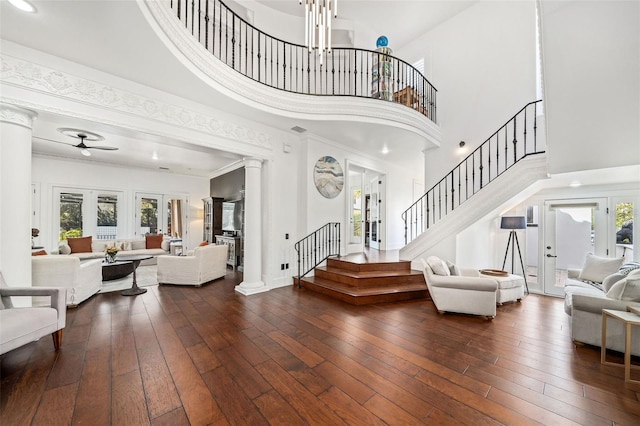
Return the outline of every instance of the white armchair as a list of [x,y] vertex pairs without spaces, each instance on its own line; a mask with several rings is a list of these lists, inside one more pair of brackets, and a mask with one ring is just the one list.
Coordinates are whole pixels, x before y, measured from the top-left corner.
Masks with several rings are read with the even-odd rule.
[[159,256],[157,260],[157,278],[159,284],[194,285],[198,287],[205,283],[226,276],[228,249],[228,245],[217,245],[211,244],[206,246],[196,247],[193,252],[193,255],[183,256]]
[[[496,308],[498,284],[494,279],[480,277],[479,271],[472,269],[459,269],[453,265],[448,265],[443,261],[434,257],[429,257],[426,262],[423,258],[425,279],[433,302],[439,313],[452,312],[485,316],[490,319],[494,318],[496,314]],[[442,262],[441,266],[436,264],[436,259]],[[450,275],[453,268],[457,275]]]
[[[57,255],[32,256],[32,287],[67,287],[66,298],[68,307],[74,307],[100,291],[102,280],[102,259],[95,259],[80,261],[77,257]],[[48,300],[41,298],[34,298],[34,305],[48,304]]]
[[[52,334],[55,351],[60,348],[62,341],[62,333],[66,323],[66,288],[58,288],[9,287],[5,283],[0,272],[0,324],[0,355],[38,339],[48,334]],[[14,308],[11,300],[11,296],[47,296],[50,300],[50,307],[34,307]]]

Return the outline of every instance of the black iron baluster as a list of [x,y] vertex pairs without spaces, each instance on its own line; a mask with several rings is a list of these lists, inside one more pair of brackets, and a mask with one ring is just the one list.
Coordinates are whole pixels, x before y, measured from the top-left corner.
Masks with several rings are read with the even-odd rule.
[[461,167],[459,166],[457,167],[458,173],[458,207],[461,203]]
[[488,182],[491,182],[492,178],[491,180],[491,137],[488,141],[488,155],[487,153],[488,161]]
[[484,188],[483,187],[483,162],[482,147],[481,145],[479,152],[479,165],[480,185],[480,189]]
[[469,196],[468,191],[468,157],[465,161],[465,201],[468,200]]
[[524,115],[523,134],[524,145],[523,156],[526,156],[527,152],[527,109],[525,106]]
[[455,207],[454,208],[455,200],[455,192],[454,177],[454,173],[452,170],[451,175],[451,211],[453,211]]
[[514,117],[513,120],[513,134],[514,138],[513,142],[514,160],[514,165],[517,161],[517,144],[516,125],[516,117]]
[[504,128],[505,134],[504,133],[505,151],[505,172],[508,168],[508,144],[507,139],[508,141],[507,131],[507,127],[505,124]]
[[533,135],[534,141],[534,152],[537,152],[537,103],[534,103],[534,124],[533,128],[534,136]]
[[475,186],[475,150],[472,155],[472,195],[475,194],[476,191]]
[[448,175],[440,182],[444,181],[444,197],[445,199],[444,204],[445,212],[444,210],[445,216],[448,214],[448,194],[447,179]]
[[209,0],[206,0],[205,3],[205,19],[204,17],[205,23],[205,49],[208,50],[209,36]]

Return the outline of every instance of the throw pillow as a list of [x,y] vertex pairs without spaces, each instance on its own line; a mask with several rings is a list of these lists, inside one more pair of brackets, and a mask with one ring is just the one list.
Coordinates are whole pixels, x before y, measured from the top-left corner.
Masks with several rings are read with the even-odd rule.
[[603,280],[602,284],[602,288],[605,293],[609,291],[614,284],[625,278],[624,274],[619,273],[615,273],[613,274],[608,276]]
[[449,276],[450,272],[449,268],[446,263],[441,259],[435,256],[431,256],[427,258],[427,263],[435,275]]
[[104,252],[109,245],[110,244],[106,242],[96,241],[92,241],[91,248],[92,248],[91,252]]
[[130,242],[130,246],[131,246],[130,250],[142,250],[146,248],[146,239],[137,239]]
[[47,255],[48,253],[47,254],[46,250],[39,250],[31,253],[33,257],[34,256]]
[[163,239],[163,240],[161,244],[161,248],[165,251],[170,251],[170,245],[171,243],[169,239]]
[[71,238],[67,238],[67,242],[71,250],[70,253],[88,253],[92,252],[92,236],[86,236],[88,237]]
[[578,278],[581,280],[597,282],[598,283],[602,283],[606,277],[617,272],[625,258],[609,258],[597,256],[591,254],[587,254],[584,265]]
[[198,245],[201,246],[207,246],[209,244],[208,241],[203,241]]
[[459,269],[456,265],[448,261],[446,261],[447,266],[449,269],[451,277],[452,276],[460,276],[461,274],[460,270]]
[[619,272],[623,275],[627,275],[632,271],[640,269],[640,262],[639,262],[631,261],[633,262],[624,263],[620,268]]
[[607,297],[612,299],[628,301],[640,301],[640,276],[635,278],[626,278],[614,284],[607,294]]
[[71,249],[69,245],[65,243],[59,245],[58,250],[59,254],[64,255],[68,255],[71,253]]
[[146,248],[149,249],[161,249],[162,239],[163,241],[163,237],[162,233],[157,235],[147,235],[145,236],[146,244]]

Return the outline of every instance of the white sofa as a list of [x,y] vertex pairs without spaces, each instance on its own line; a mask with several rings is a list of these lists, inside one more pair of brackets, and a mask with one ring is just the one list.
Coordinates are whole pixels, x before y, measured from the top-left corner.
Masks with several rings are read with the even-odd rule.
[[[451,312],[485,316],[490,319],[496,317],[496,309],[498,285],[497,281],[491,278],[481,277],[479,271],[472,269],[460,269],[433,256],[432,256],[423,261],[425,279],[433,302],[439,313]],[[437,260],[443,263],[439,266]]]
[[105,257],[105,249],[109,246],[125,247],[118,252],[117,256],[140,255],[149,255],[154,257],[141,262],[141,265],[155,265],[157,256],[169,254],[170,250],[170,237],[165,235],[161,244],[161,248],[146,248],[146,238],[107,240],[92,240],[91,245],[91,252],[71,253],[71,249],[65,241],[60,241],[57,253],[76,257],[82,260],[99,258],[102,259]]
[[[60,348],[62,341],[62,332],[66,324],[66,289],[58,288],[8,287],[4,281],[0,272],[0,332],[0,355],[29,343],[35,341],[48,334],[52,334],[55,351]],[[33,296],[46,297],[50,306],[44,307],[34,307],[14,308],[10,297],[18,296]]]
[[205,246],[197,247],[193,250],[193,254],[185,256],[162,256],[157,259],[157,278],[159,284],[194,285],[198,287],[205,283],[225,276],[227,268],[228,245],[221,245],[210,244]]
[[[66,296],[66,304],[70,307],[75,307],[79,304],[95,294],[100,290],[102,282],[102,258],[85,260],[81,262],[79,258],[75,256],[44,255],[32,257],[32,286],[37,287],[63,287],[67,289]],[[41,298],[34,298],[34,305],[41,306],[49,302]]]
[[[619,273],[622,259],[607,259],[589,255],[585,263],[585,267],[591,267],[592,272],[585,274],[585,268],[581,270],[569,269],[565,288],[565,312],[571,316],[571,336],[574,341],[601,347],[602,340],[602,309],[609,309],[625,311],[630,306],[640,307],[640,269],[630,270],[627,274]],[[618,320],[607,320],[607,347],[620,352],[624,351],[625,340],[624,327]],[[632,327],[632,354],[640,356],[640,327]],[[593,266],[594,262],[602,263],[594,273]]]

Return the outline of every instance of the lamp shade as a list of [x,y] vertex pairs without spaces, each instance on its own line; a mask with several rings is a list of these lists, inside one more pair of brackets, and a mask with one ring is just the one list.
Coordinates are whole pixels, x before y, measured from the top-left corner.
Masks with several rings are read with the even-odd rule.
[[526,229],[526,218],[523,216],[502,216],[501,218],[501,222],[500,229]]

